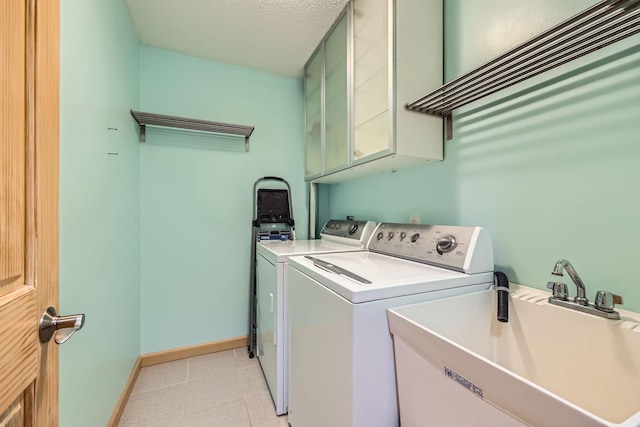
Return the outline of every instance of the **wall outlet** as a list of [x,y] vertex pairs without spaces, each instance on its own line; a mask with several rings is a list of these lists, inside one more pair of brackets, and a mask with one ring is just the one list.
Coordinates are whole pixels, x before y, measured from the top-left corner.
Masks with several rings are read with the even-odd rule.
[[409,215],[409,223],[412,224],[420,224],[420,216],[418,213],[414,213]]

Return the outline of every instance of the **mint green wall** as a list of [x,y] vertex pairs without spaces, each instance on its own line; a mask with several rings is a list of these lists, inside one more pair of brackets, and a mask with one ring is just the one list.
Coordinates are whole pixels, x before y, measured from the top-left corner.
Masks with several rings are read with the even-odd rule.
[[[640,39],[637,36],[482,101],[469,105],[454,116],[454,139],[445,143],[445,158],[443,162],[331,186],[322,186],[329,194],[329,216],[338,217],[351,214],[376,220],[407,222],[409,213],[420,213],[422,222],[484,226],[493,236],[496,268],[507,272],[511,281],[539,288],[545,288],[555,261],[561,258],[569,259],[585,281],[590,299],[600,289],[609,289],[624,296],[626,309],[640,311],[640,274],[637,267],[640,250],[640,201],[636,187],[640,178]],[[447,81],[469,71],[507,49],[590,5],[594,1],[510,0],[445,0],[445,71]]]
[[124,0],[63,0],[61,4],[61,67],[60,238],[60,312],[64,314],[86,313],[85,327],[60,348],[60,427],[105,426],[124,387],[139,352],[139,147],[134,126],[128,110],[138,106],[138,43]]
[[145,111],[255,126],[249,153],[244,153],[244,143],[217,136],[194,135],[184,131],[148,130],[147,143],[141,145],[141,354],[246,335],[248,331],[249,269],[253,190],[255,179],[269,175],[281,176],[291,183],[295,218],[300,225],[297,237],[307,237],[307,191],[303,179],[303,124],[302,84],[300,80],[143,46],[140,58],[140,109]]

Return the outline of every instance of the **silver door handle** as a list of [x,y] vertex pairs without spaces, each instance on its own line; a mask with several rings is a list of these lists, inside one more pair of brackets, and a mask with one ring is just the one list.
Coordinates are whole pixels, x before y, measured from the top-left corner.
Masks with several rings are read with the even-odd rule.
[[329,272],[343,276],[358,282],[362,284],[371,284],[372,282],[358,275],[340,267],[325,261],[315,258],[311,256],[306,256],[304,257],[312,261],[314,266]]
[[53,336],[56,344],[61,344],[67,341],[74,333],[82,328],[84,323],[85,318],[85,314],[79,314],[67,316],[58,316],[54,307],[48,307],[43,314],[40,320],[39,327],[39,335],[41,343],[48,343]]

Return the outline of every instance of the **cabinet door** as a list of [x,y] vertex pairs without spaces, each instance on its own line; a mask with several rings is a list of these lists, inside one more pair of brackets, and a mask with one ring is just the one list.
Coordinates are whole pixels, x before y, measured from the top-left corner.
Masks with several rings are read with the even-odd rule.
[[325,41],[325,150],[325,172],[347,168],[349,160],[349,146],[348,85],[347,74],[348,18],[346,13]]
[[304,85],[305,91],[306,149],[306,171],[305,175],[307,178],[321,175],[323,168],[323,160],[322,141],[323,137],[322,114],[323,94],[324,52],[321,46],[308,63],[305,70]]
[[391,148],[391,130],[390,126],[392,122],[389,109],[390,103],[390,82],[389,45],[391,40],[389,18],[389,6],[393,0],[354,0],[354,133],[353,156],[354,161],[378,154],[387,154]]

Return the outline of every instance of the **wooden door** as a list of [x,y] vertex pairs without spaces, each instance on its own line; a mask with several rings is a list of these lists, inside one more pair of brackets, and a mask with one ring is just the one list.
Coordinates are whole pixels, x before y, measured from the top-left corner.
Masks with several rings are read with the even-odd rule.
[[3,0],[0,4],[0,426],[58,426],[58,351],[54,341],[41,345],[38,335],[39,320],[46,307],[58,305],[58,207],[59,79],[59,4],[57,0]]

